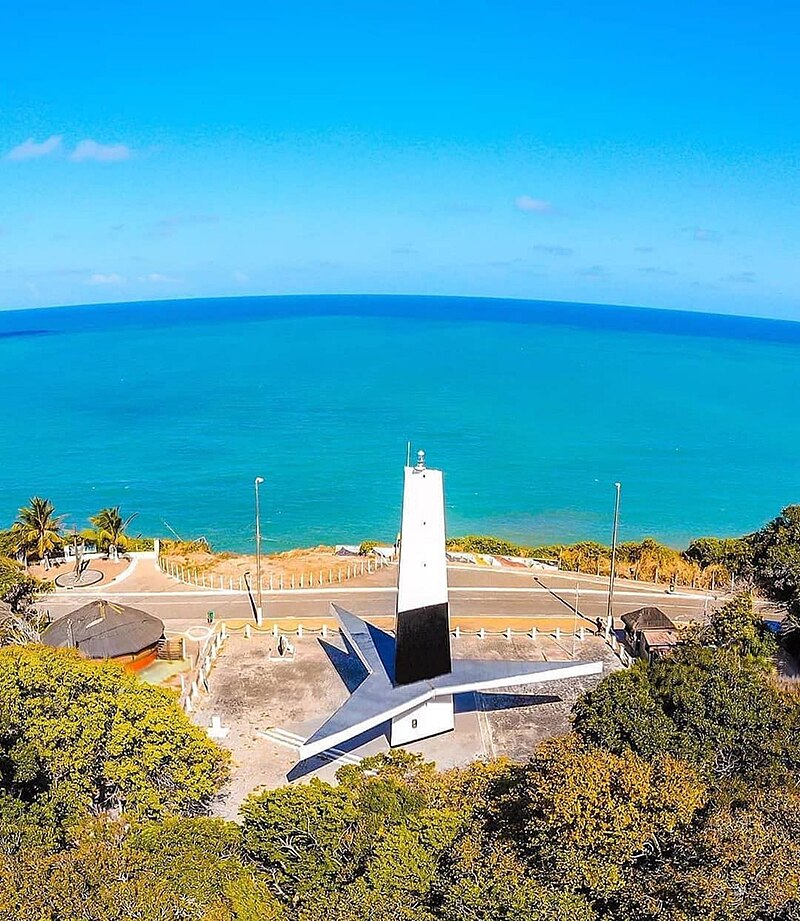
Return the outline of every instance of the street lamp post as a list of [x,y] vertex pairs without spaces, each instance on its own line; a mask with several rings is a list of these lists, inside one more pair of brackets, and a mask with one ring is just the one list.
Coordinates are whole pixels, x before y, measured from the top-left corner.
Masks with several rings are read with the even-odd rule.
[[620,501],[621,487],[621,483],[617,482],[614,484],[616,493],[615,498],[614,514],[612,536],[611,568],[610,569],[608,594],[606,628],[605,632],[606,639],[610,639],[611,633],[613,629],[613,596],[615,580],[616,557]]
[[261,576],[261,539],[260,516],[260,504],[259,487],[264,481],[263,477],[257,476],[254,481],[255,495],[255,514],[256,536],[256,569],[257,591],[256,618],[256,622],[259,627],[262,623],[263,613],[263,606]]

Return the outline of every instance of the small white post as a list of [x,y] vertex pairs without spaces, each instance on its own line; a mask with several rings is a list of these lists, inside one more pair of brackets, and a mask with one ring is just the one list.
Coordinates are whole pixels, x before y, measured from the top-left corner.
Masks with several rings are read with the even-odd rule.
[[302,638],[303,636],[303,628],[302,624],[298,624],[297,630],[297,634],[298,638]]
[[460,638],[460,626],[456,624],[454,631],[454,636],[457,640],[458,639]]
[[531,628],[530,634],[531,638],[535,641],[537,638],[537,629],[535,625]]
[[481,627],[478,632],[478,638],[480,639],[484,639],[485,637],[485,628]]
[[321,630],[321,634],[323,638],[327,638],[328,634],[328,631],[327,624],[323,623],[322,626]]
[[512,632],[510,627],[507,627],[504,634],[506,639],[506,640],[510,641],[512,636]]
[[272,629],[272,633],[273,637],[277,638],[279,635],[279,631],[277,623],[273,623]]
[[270,574],[269,581],[269,589],[272,593],[273,589],[273,574]]

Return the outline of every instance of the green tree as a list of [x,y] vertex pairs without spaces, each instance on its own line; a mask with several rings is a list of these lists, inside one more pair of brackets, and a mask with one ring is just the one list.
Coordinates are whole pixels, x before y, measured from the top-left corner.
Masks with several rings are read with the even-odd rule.
[[687,826],[706,799],[706,789],[692,766],[666,755],[649,762],[628,750],[619,755],[583,744],[576,735],[550,739],[538,748],[529,763],[513,770],[506,788],[490,806],[491,829],[511,843],[525,863],[529,873],[542,884],[551,885],[597,897],[608,895],[623,886],[623,867],[638,857],[650,842],[657,841],[676,829]]
[[792,610],[796,609],[800,610],[800,504],[785,507],[780,514],[752,536],[751,540],[753,548],[754,562],[758,583],[772,599],[788,604]]
[[589,743],[619,754],[629,749],[649,759],[665,752],[700,766],[707,776],[756,776],[763,771],[795,769],[800,765],[800,707],[793,699],[776,688],[769,670],[761,660],[739,655],[736,651],[685,645],[668,658],[649,664],[639,661],[629,669],[613,673],[578,701],[573,709],[573,725],[579,736]]
[[40,646],[0,648],[0,784],[5,792],[19,801],[50,814],[55,825],[86,813],[123,810],[132,815],[155,816],[168,812],[192,814],[204,811],[227,776],[228,758],[181,710],[173,693],[144,684],[115,663],[86,661],[75,650],[56,650]]
[[673,835],[627,870],[625,889],[606,906],[607,918],[619,921],[635,918],[644,921],[688,921],[699,918],[715,921],[788,921],[800,917],[800,799],[796,783],[782,781],[779,787],[763,782],[751,785],[736,780],[719,785],[706,808],[697,814],[691,827]]
[[265,883],[242,858],[237,826],[217,820],[168,818],[159,823],[130,821],[127,817],[123,820],[93,819],[73,828],[64,848],[41,846],[0,853],[0,921],[169,921],[176,918],[197,921],[278,921],[285,916]]
[[722,578],[735,578],[750,581],[753,573],[753,549],[750,538],[724,538],[705,537],[692,540],[682,555],[688,560],[696,563],[704,569],[710,569],[716,573],[715,582],[719,584]]
[[775,654],[777,645],[773,636],[754,606],[752,593],[743,592],[718,607],[711,613],[708,623],[698,631],[696,638],[698,642],[721,648],[734,650],[744,655],[756,656],[768,661]]
[[124,519],[120,512],[120,506],[104,508],[90,518],[90,522],[94,526],[96,539],[99,548],[107,550],[111,558],[116,559],[120,549],[126,549],[129,539],[125,532],[128,527],[138,513],[134,513]]
[[53,503],[49,500],[33,496],[29,505],[20,509],[18,516],[11,529],[17,552],[23,555],[26,563],[31,558],[44,561],[47,568],[49,565],[48,554],[62,545],[62,526],[63,516],[56,516]]

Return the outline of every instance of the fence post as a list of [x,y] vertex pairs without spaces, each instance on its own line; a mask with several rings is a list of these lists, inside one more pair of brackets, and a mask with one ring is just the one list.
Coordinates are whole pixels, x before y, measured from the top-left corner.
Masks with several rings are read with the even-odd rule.
[[277,638],[279,635],[279,631],[277,623],[273,623],[272,632],[273,637]]
[[561,632],[559,627],[555,627],[554,637],[556,640],[560,640],[561,636]]
[[507,627],[504,633],[506,640],[511,640],[512,632],[510,627]]
[[460,626],[456,624],[454,631],[454,636],[456,639],[460,638]]
[[302,624],[298,624],[297,630],[297,634],[298,638],[302,638],[303,636],[303,628]]
[[282,573],[279,578],[279,586],[282,591],[284,587],[284,577]]
[[537,637],[537,629],[535,625],[531,628],[530,634],[531,638],[535,641]]
[[328,632],[327,624],[323,623],[321,629],[321,634],[323,638],[327,638]]
[[295,577],[293,573],[291,576],[291,588],[294,589],[295,587]]
[[270,574],[269,589],[271,591],[273,591],[273,576],[274,575]]
[[338,572],[338,582],[341,583],[342,579],[342,571],[341,567],[339,567]]
[[478,632],[478,638],[483,639],[485,638],[485,628],[481,627]]
[[304,586],[304,575],[302,572],[300,575],[300,588],[303,588]]

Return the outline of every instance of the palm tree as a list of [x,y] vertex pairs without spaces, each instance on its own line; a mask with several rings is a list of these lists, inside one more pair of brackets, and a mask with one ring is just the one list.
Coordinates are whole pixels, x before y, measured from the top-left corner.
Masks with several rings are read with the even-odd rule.
[[124,520],[120,512],[120,506],[103,508],[89,520],[95,528],[97,533],[98,546],[105,544],[108,548],[109,557],[117,560],[119,549],[125,547],[128,539],[124,532],[138,513],[134,513]]
[[17,551],[23,555],[26,567],[30,556],[44,561],[45,567],[49,568],[49,553],[62,545],[61,529],[64,516],[55,516],[53,503],[49,500],[35,496],[31,498],[29,506],[21,508],[17,519],[11,529]]

